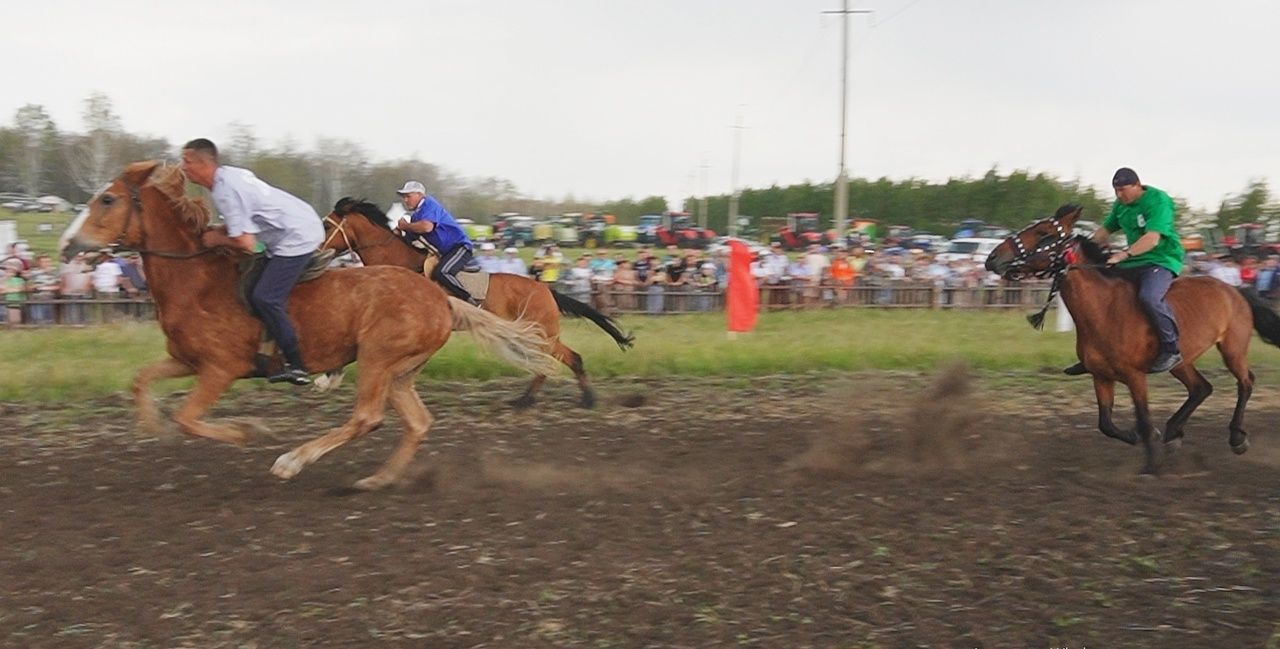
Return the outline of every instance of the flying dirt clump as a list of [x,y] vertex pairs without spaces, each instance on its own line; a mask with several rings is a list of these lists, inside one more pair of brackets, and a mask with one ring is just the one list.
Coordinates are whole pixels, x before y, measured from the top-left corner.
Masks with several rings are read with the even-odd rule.
[[[869,472],[918,475],[922,469],[967,470],[989,466],[1008,458],[1017,443],[1010,433],[994,433],[981,424],[987,416],[981,396],[975,392],[969,370],[963,363],[942,368],[927,389],[916,395],[866,393],[851,384],[848,397],[831,399],[841,411],[832,413],[829,421],[817,428],[807,449],[787,463],[785,468],[809,475],[837,477]],[[860,404],[851,418],[848,404]]]

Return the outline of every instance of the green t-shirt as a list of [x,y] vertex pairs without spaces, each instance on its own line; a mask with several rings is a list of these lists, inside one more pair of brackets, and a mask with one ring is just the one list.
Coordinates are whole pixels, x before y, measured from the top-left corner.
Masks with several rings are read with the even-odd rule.
[[1158,244],[1151,250],[1119,262],[1118,266],[1124,268],[1152,264],[1166,268],[1176,275],[1181,273],[1185,253],[1174,225],[1174,203],[1166,192],[1151,186],[1144,186],[1144,191],[1136,201],[1128,206],[1117,200],[1102,225],[1108,232],[1123,231],[1128,245],[1132,245],[1144,235],[1150,232],[1158,232],[1161,236]]

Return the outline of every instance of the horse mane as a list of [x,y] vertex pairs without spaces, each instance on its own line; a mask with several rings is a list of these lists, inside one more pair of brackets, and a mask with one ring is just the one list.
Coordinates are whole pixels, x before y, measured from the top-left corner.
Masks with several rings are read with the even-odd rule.
[[334,211],[345,216],[354,212],[359,214],[372,223],[390,231],[392,229],[389,218],[377,205],[362,198],[344,197],[335,204]]
[[1099,244],[1098,244],[1089,237],[1080,237],[1078,241],[1080,251],[1085,261],[1090,264],[1105,265],[1108,257]]
[[145,184],[157,190],[175,206],[179,215],[199,233],[207,229],[211,215],[204,202],[196,198],[191,197],[186,194],[186,177],[178,165],[159,165],[152,171]]

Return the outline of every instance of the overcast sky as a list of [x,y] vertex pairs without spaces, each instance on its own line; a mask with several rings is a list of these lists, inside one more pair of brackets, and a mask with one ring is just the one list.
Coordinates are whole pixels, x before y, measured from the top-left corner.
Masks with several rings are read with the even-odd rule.
[[[839,7],[839,0],[432,0],[188,2],[42,0],[4,3],[0,116],[8,121],[23,103],[43,104],[63,129],[80,130],[83,99],[94,90],[109,94],[128,131],[167,138],[176,145],[193,137],[225,138],[231,121],[248,123],[268,146],[288,137],[307,149],[322,135],[360,142],[376,160],[417,156],[461,174],[503,176],[531,197],[684,196],[730,190],[735,116],[743,119],[739,186],[834,179],[839,161],[840,18],[821,13]],[[1209,209],[1257,176],[1273,182],[1280,171],[1280,3],[1257,0],[1194,2],[1164,0],[859,0],[850,3],[875,14],[851,18],[848,165],[853,176],[939,179],[984,173],[987,169],[1043,171],[1106,188],[1115,166],[1132,165],[1146,181]]]

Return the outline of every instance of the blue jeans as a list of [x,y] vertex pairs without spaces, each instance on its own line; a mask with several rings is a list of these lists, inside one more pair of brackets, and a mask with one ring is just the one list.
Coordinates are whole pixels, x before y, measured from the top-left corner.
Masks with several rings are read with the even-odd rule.
[[1145,265],[1124,269],[1125,274],[1137,284],[1139,302],[1151,320],[1156,330],[1162,352],[1178,352],[1179,333],[1175,318],[1166,300],[1166,294],[1175,277],[1171,270],[1155,265]]
[[278,345],[287,362],[295,368],[304,368],[295,330],[287,314],[286,307],[288,296],[311,259],[312,254],[296,256],[268,258],[260,276],[250,293],[250,301],[258,318],[262,320],[268,332]]

